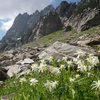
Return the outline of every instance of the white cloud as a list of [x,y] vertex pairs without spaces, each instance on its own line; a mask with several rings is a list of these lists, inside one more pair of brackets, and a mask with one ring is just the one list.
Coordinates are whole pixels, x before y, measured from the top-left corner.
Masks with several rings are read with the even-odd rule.
[[35,12],[37,10],[41,11],[39,10],[41,10],[48,5],[52,3],[51,2],[54,0],[0,0],[1,4],[0,2],[0,20],[11,19],[9,21],[5,22],[6,21],[1,21],[2,25],[1,24],[0,30],[5,31],[7,31],[11,26],[13,22],[13,18],[14,20],[15,18],[19,13],[23,13],[22,14],[26,12],[29,14],[31,14]]
[[6,31],[12,26],[14,19],[12,19],[6,22],[1,21],[2,25],[0,29],[3,31]]
[[11,19],[16,17],[14,16],[16,16],[20,13],[28,12],[30,14],[34,13],[36,9],[39,10],[43,9],[45,7],[50,4],[53,0],[0,0],[1,4],[0,2],[0,19],[4,19],[9,18]]

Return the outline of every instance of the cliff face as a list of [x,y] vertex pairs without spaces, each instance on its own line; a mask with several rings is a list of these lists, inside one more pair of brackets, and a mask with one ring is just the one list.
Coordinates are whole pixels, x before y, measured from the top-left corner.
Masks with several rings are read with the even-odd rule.
[[35,25],[35,27],[31,29],[28,29],[26,33],[22,36],[21,41],[23,43],[31,42],[32,41],[40,38],[41,37],[42,37],[51,33],[59,30],[62,29],[63,25],[59,17],[58,18],[58,14],[55,12],[49,12],[51,13],[47,13],[49,14],[45,16]]
[[2,41],[3,43],[7,43],[11,42],[16,41],[16,39],[21,37],[26,31],[28,29],[31,27],[35,27],[33,26],[40,20],[41,16],[43,16],[47,14],[49,12],[54,10],[53,6],[51,5],[48,6],[39,12],[37,9],[36,12],[31,15],[30,15],[26,13],[22,14],[20,14],[16,17],[12,26],[7,32],[5,36],[3,37]]
[[76,7],[76,3],[70,3],[70,4],[66,1],[62,1],[61,3],[56,9],[57,14],[61,17],[65,17],[69,18],[72,14]]
[[67,25],[71,25],[72,27],[76,28],[78,32],[80,32],[88,29],[94,26],[100,25],[100,10],[98,8],[90,9],[88,8],[86,11],[80,14],[76,15],[74,14],[67,20],[66,25],[67,27]]
[[[21,38],[20,44],[21,42],[21,44],[33,41],[41,37],[49,34],[58,30],[62,29],[62,27],[66,27],[69,26],[73,27],[79,32],[80,32],[95,26],[100,25],[100,0],[92,0],[92,2],[89,0],[81,0],[78,4],[74,3],[69,3],[66,1],[62,1],[60,5],[55,9],[54,9],[52,5],[50,5],[45,8],[39,12],[38,10],[31,15],[26,14],[28,13],[20,14],[16,17],[14,22],[12,26],[7,32],[7,34],[3,37],[2,42],[5,43],[16,43],[17,38]],[[4,48],[3,44],[2,47]],[[9,45],[8,46],[9,48]]]
[[14,41],[15,38],[18,38],[22,36],[26,29],[28,20],[30,19],[30,16],[26,13],[22,14],[24,15],[20,14],[16,17],[14,22],[12,26],[7,32],[5,36],[3,37],[2,42],[4,42],[8,43]]
[[65,26],[71,25],[73,27],[79,32],[83,31],[95,26],[100,25],[100,2],[96,1],[92,2],[89,2],[89,0],[85,1],[86,0],[83,0],[80,2],[79,3],[74,11],[74,12],[70,17],[65,23]]
[[40,19],[42,17],[46,15],[51,11],[54,11],[55,10],[53,6],[51,5],[48,6],[44,8],[44,9],[39,12],[37,9],[35,12],[35,14],[34,12],[31,16],[30,14],[30,19],[28,20],[27,25],[28,29],[32,27],[34,27],[34,26]]

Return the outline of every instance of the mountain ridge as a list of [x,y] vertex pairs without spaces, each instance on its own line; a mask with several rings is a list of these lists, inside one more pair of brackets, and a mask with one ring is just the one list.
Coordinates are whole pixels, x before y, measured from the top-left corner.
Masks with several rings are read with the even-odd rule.
[[2,42],[8,43],[14,41],[14,38],[16,41],[16,39],[21,37],[29,27],[34,27],[34,26],[40,19],[40,17],[46,15],[49,11],[53,11],[54,9],[52,5],[49,5],[42,10],[40,12],[37,10],[32,14],[31,15],[27,14],[27,12],[23,14],[18,14],[14,21],[13,25],[12,26],[7,32],[5,36],[3,37]]
[[[50,5],[46,7],[42,10],[39,12],[37,9],[32,15],[28,15],[27,13],[22,14],[24,15],[19,14],[14,21],[16,25],[18,21],[16,23],[17,18],[18,17],[22,16],[26,16],[25,22],[23,21],[21,20],[17,25],[20,26],[20,23],[22,24],[22,22],[27,23],[21,26],[21,30],[20,28],[18,29],[14,30],[12,29],[14,26],[14,23],[12,26],[2,40],[3,43],[15,43],[16,45],[17,38],[20,38],[20,40],[19,44],[23,45],[24,44],[33,41],[51,33],[68,27],[66,26],[69,26],[74,28],[78,31],[76,32],[80,32],[88,29],[95,26],[100,25],[100,4],[99,0],[97,1],[92,2],[92,3],[87,0],[81,0],[78,4],[74,3],[69,3],[66,1],[62,1],[60,5],[55,9],[54,8],[52,5]],[[47,21],[51,19],[53,21]],[[16,37],[15,33],[16,31],[17,35]],[[12,37],[10,34],[13,34]],[[12,32],[12,33],[10,31],[9,33],[10,29]],[[20,29],[20,31],[19,33],[19,29]],[[10,40],[9,38],[10,35]],[[50,27],[47,27],[48,26]],[[58,27],[59,26],[61,27]],[[59,28],[56,28],[57,27]]]

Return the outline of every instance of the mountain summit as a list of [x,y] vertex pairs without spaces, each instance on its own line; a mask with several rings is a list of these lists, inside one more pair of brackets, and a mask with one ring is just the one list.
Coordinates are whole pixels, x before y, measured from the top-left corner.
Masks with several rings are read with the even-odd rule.
[[[26,13],[22,14],[20,14],[16,17],[12,26],[7,32],[5,36],[3,38],[1,42],[7,44],[7,47],[9,43],[11,44],[15,43],[16,44],[20,37],[20,44],[24,44],[35,40],[40,38],[51,33],[62,29],[68,27],[66,26],[72,27],[78,31],[76,32],[80,32],[86,30],[95,26],[100,25],[100,0],[91,0],[91,3],[90,0],[81,0],[78,4],[74,3],[69,3],[66,1],[62,1],[59,6],[55,9],[54,8],[52,5],[50,5],[46,7],[42,10],[40,12],[37,10],[32,14],[30,15]],[[3,49],[7,48],[6,47],[6,45],[4,46],[3,44]],[[2,50],[2,46],[0,46],[1,51]]]
[[42,10],[40,12],[37,10],[31,15],[30,15],[26,13],[22,14],[18,14],[18,16],[16,17],[12,26],[7,32],[5,36],[3,37],[2,42],[8,43],[14,41],[18,38],[22,38],[21,37],[25,32],[28,28],[33,27],[34,27],[35,24],[39,21],[41,17],[45,15],[51,11],[54,11],[55,10],[53,6],[51,5],[50,5],[46,7]]

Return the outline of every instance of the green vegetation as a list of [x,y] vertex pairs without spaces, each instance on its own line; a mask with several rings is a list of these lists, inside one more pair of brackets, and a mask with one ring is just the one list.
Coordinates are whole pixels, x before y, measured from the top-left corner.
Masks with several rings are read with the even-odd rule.
[[48,46],[52,44],[57,41],[67,42],[65,41],[71,36],[65,36],[70,33],[71,34],[77,33],[77,31],[73,28],[72,27],[71,31],[67,32],[64,32],[64,30],[61,30],[50,34],[39,39],[29,43],[26,44],[22,47],[32,46],[30,47],[41,46]]
[[[16,94],[13,98],[9,97],[10,99],[11,100],[100,100],[100,63],[97,57],[91,54],[88,54],[83,52],[79,50],[78,52],[77,50],[77,58],[69,60],[69,58],[67,57],[61,58],[63,59],[56,60],[52,57],[46,61],[44,60],[39,61],[41,62],[36,62],[35,64],[31,65],[31,69],[24,73],[19,78],[15,78],[17,77],[16,75],[13,77],[6,80],[6,85],[1,86],[0,89],[0,97],[2,97],[4,95],[8,95],[12,93],[16,93]],[[48,46],[52,44],[57,41],[62,41],[64,42],[71,37],[75,36],[75,38],[77,38],[87,33],[86,38],[90,37],[94,37],[96,35],[100,35],[100,26],[98,26],[93,28],[92,28],[82,32],[78,33],[76,31],[73,27],[72,30],[68,32],[66,32],[63,30],[58,31],[43,37],[37,40],[30,43],[24,45],[23,47],[28,47],[28,46],[32,47],[39,46]],[[100,51],[100,47],[93,47],[95,48]]]
[[100,46],[93,46],[93,47],[96,51],[100,51]]
[[77,31],[72,27],[71,31],[73,34],[77,33]]
[[[94,27],[87,30],[83,31],[79,33],[74,34],[71,36],[75,36],[77,38],[85,34],[86,34],[86,38],[95,37],[93,36],[100,35],[100,26],[96,26],[98,27]],[[84,39],[85,39],[85,38],[84,37]]]
[[94,27],[85,31],[78,33],[77,32],[73,27],[72,27],[71,31],[65,32],[63,31],[65,30],[61,30],[50,34],[39,39],[29,43],[26,44],[22,47],[29,47],[27,46],[36,47],[39,46],[37,47],[42,46],[49,46],[55,42],[57,41],[66,42],[67,38],[68,40],[69,38],[74,36],[76,39],[81,36],[85,34],[87,34],[86,37],[86,38],[93,37],[96,35],[100,35],[100,26],[96,26],[98,27]]
[[0,88],[0,97],[4,95],[7,95],[11,93],[16,93],[16,94],[13,98],[9,97],[10,99],[11,100],[100,100],[100,64],[98,58],[92,54],[88,54],[80,50],[78,50],[76,54],[77,54],[77,58],[68,60],[70,59],[68,57],[64,57],[61,59],[57,60],[56,61],[54,57],[50,57],[47,61],[43,60],[42,60],[39,62],[31,65],[31,69],[25,72],[18,78],[17,79],[15,75],[14,77],[7,80],[5,85],[1,87]]
[[44,46],[42,45],[48,46],[52,44],[58,40],[59,40],[59,38],[63,36],[63,31],[65,30],[61,30],[59,31],[58,31],[43,37],[39,39],[24,45],[23,47],[32,46],[32,47],[39,46]]
[[94,27],[87,30],[79,33],[80,36],[84,34],[95,35],[100,35],[100,26],[96,26],[98,27]]

